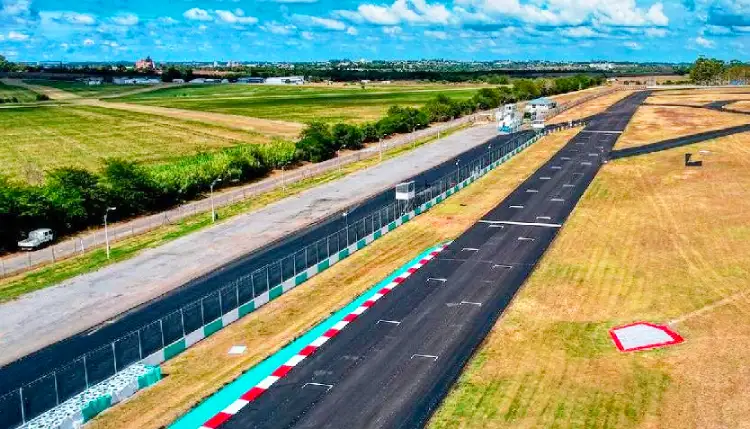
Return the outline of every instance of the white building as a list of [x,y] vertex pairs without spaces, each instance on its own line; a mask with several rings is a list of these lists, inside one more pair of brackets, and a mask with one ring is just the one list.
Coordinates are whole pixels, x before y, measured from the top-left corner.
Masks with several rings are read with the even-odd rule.
[[523,121],[523,117],[516,104],[506,104],[494,114],[498,124],[498,131],[502,134],[509,134],[518,131]]
[[529,113],[533,116],[541,115],[545,115],[551,110],[557,107],[557,103],[553,100],[546,97],[542,97],[528,102],[524,110]]
[[270,77],[265,79],[265,84],[272,85],[303,85],[305,82],[304,77],[300,76],[291,76],[289,77]]

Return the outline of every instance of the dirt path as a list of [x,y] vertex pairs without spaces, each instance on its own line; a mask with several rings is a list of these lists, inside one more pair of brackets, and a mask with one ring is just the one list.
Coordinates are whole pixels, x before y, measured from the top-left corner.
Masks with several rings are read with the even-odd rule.
[[15,86],[25,88],[37,93],[47,95],[52,100],[64,100],[79,99],[80,97],[75,94],[55,88],[31,84],[26,83],[19,79],[10,79],[6,78],[1,80],[5,85]]
[[[4,84],[26,88],[35,92],[45,94],[53,100],[62,100],[69,101],[75,105],[81,105],[101,107],[162,116],[179,119],[197,121],[237,129],[286,138],[296,138],[305,125],[299,123],[248,117],[236,115],[152,106],[141,105],[119,102],[106,102],[93,98],[83,98],[69,92],[54,88],[26,83],[19,79],[3,79]],[[138,89],[127,94],[131,94],[158,89],[158,87]]]

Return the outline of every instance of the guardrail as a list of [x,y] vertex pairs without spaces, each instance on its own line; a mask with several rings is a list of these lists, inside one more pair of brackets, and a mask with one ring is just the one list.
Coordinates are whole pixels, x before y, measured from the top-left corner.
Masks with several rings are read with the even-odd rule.
[[154,365],[168,359],[298,285],[435,205],[508,159],[546,134],[582,124],[582,120],[553,127],[527,140],[520,136],[471,160],[458,162],[456,170],[427,186],[417,193],[414,201],[408,205],[399,201],[383,206],[360,220],[283,258],[245,275],[191,303],[76,359],[38,379],[0,397],[0,428],[7,429],[21,425],[64,402],[75,395],[138,362]]

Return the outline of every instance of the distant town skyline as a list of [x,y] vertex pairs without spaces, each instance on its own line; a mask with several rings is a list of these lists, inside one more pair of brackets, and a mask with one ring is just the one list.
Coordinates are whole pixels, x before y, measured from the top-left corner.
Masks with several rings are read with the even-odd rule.
[[321,61],[333,58],[407,60],[438,58],[466,61],[512,60],[678,62],[690,62],[700,55],[750,61],[750,0],[687,0],[665,1],[643,0],[435,0],[266,0],[256,1],[234,0],[151,2],[140,0],[103,2],[88,0],[63,5],[51,0],[2,0],[0,11],[0,53],[12,61],[133,61],[150,56],[157,62],[200,61],[275,61],[282,62]]

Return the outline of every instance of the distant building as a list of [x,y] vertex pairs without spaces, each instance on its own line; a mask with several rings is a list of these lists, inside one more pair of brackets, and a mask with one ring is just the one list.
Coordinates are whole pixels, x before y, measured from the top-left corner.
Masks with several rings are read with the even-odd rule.
[[138,70],[142,70],[146,71],[155,70],[156,67],[154,61],[149,57],[151,56],[148,56],[144,59],[138,60],[135,65],[135,69]]
[[546,97],[542,97],[537,99],[529,101],[526,106],[525,111],[532,114],[532,116],[538,114],[545,115],[549,111],[557,107],[557,103],[553,100]]
[[520,112],[516,104],[506,104],[494,114],[498,124],[498,131],[502,134],[508,134],[516,132],[519,130],[523,120],[523,116]]
[[255,83],[259,84],[261,83],[265,83],[265,79],[261,77],[244,77],[238,79],[238,83]]
[[305,82],[304,77],[300,76],[291,76],[289,77],[270,77],[265,80],[265,84],[272,85],[303,85]]

